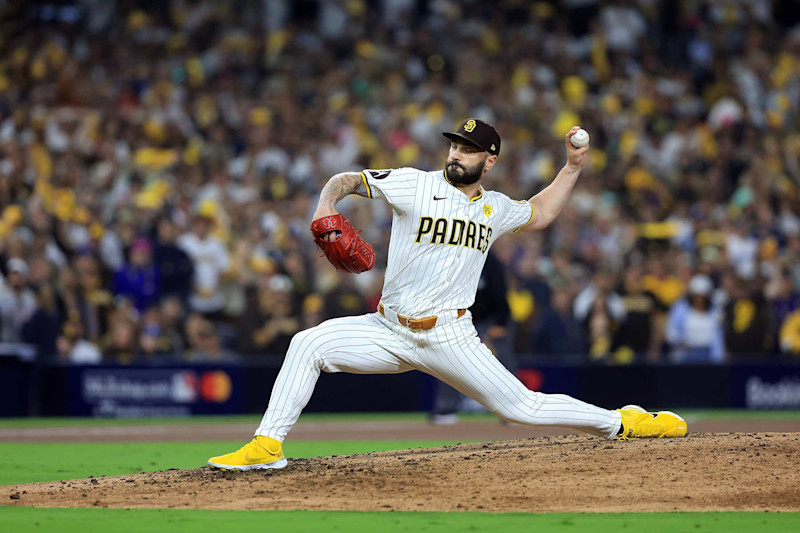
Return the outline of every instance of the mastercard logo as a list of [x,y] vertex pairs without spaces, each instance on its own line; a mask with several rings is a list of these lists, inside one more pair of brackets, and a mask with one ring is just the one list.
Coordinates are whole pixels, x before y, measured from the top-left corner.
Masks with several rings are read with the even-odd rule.
[[232,392],[232,382],[227,372],[221,371],[209,371],[202,374],[200,380],[200,390],[201,396],[204,401],[218,403],[224,403],[230,399]]

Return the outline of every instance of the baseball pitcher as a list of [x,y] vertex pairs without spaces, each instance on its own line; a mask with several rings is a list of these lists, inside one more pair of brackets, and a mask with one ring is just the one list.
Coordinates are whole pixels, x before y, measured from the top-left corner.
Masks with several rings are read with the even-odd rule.
[[560,214],[585,163],[588,145],[577,149],[569,140],[580,129],[574,126],[565,137],[567,162],[549,186],[527,201],[516,201],[499,192],[485,190],[481,184],[485,175],[494,167],[500,152],[501,138],[493,126],[475,118],[464,121],[456,132],[442,133],[451,142],[444,170],[430,172],[409,168],[340,173],[332,177],[322,190],[311,228],[316,240],[334,266],[356,274],[374,267],[375,252],[335,209],[337,202],[351,194],[387,202],[394,212],[382,300],[376,313],[333,319],[295,335],[273,388],[267,409],[253,439],[237,451],[209,459],[209,466],[229,470],[275,469],[287,466],[281,445],[310,398],[321,372],[392,373],[420,370],[439,379],[484,405],[490,412],[507,421],[538,426],[555,426],[576,429],[607,438],[685,437],[688,424],[672,412],[650,413],[633,404],[613,411],[600,408],[565,395],[539,393],[527,389],[514,375],[505,369],[478,337],[468,309],[473,303],[488,248],[503,234],[544,230]]

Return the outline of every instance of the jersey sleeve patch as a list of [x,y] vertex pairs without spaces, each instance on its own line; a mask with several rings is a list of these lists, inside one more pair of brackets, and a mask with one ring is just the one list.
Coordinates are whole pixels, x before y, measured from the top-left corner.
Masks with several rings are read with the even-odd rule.
[[415,191],[420,171],[412,168],[405,167],[398,169],[363,169],[360,174],[368,190],[369,197],[387,201],[397,213],[404,213],[411,209],[415,196]]
[[368,173],[372,179],[378,180],[385,179],[391,173],[391,169],[385,169],[383,170],[365,170],[364,172]]

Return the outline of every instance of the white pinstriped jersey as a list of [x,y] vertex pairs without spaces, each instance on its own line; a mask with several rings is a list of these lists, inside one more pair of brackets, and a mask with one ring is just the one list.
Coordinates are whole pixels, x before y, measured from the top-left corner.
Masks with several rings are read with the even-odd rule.
[[409,317],[422,317],[434,315],[444,311],[469,308],[473,303],[488,249],[500,235],[525,227],[533,219],[533,207],[528,201],[515,201],[500,192],[483,190],[473,200],[448,181],[443,170],[429,172],[411,168],[384,170],[363,170],[362,175],[370,198],[384,198],[394,210],[387,265],[382,296],[383,303],[396,312]]

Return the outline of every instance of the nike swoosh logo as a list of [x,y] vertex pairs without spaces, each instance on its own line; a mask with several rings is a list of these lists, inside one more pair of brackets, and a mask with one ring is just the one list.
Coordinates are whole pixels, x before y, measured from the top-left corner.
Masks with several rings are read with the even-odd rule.
[[440,197],[434,196],[433,198],[435,201],[442,200],[446,199],[448,197]]

